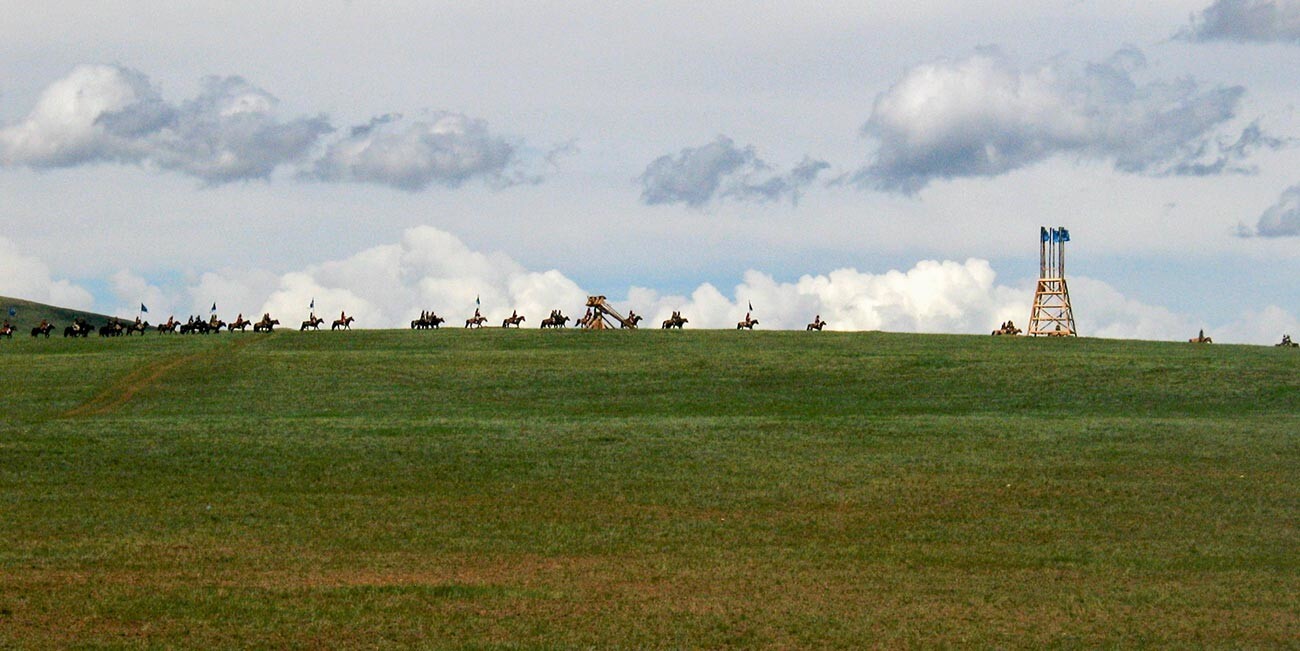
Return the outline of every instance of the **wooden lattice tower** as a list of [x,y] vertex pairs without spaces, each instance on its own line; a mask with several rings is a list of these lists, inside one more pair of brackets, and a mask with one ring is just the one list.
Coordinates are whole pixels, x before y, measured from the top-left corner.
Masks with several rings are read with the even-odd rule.
[[1042,227],[1040,239],[1040,275],[1037,284],[1031,316],[1026,334],[1036,336],[1078,336],[1071,306],[1065,274],[1065,245],[1070,239],[1068,230],[1062,227],[1052,228]]

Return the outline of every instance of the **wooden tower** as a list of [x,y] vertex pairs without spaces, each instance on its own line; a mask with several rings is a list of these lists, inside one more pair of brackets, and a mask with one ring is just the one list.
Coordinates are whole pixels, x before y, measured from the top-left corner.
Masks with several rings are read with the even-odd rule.
[[1030,320],[1026,334],[1034,336],[1078,336],[1070,302],[1065,274],[1065,245],[1070,239],[1068,230],[1063,227],[1050,228],[1042,226],[1040,237],[1040,276],[1038,280]]

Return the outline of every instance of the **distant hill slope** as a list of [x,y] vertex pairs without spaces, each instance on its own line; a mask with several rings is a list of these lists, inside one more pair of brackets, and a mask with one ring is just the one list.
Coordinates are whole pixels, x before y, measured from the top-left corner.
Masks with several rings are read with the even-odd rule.
[[[68,325],[77,317],[87,318],[94,325],[106,323],[111,317],[107,315],[39,303],[15,298],[0,296],[0,320],[7,320],[18,328],[20,332],[26,331],[40,323],[43,318],[58,326]],[[11,309],[15,315],[10,316]]]

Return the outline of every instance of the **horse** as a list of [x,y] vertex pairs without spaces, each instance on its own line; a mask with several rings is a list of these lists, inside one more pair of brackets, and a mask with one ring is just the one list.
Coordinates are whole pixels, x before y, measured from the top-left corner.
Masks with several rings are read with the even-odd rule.
[[520,328],[520,323],[526,320],[524,316],[516,314],[503,320],[502,328],[507,328],[513,326],[517,328]]
[[1204,335],[1204,331],[1200,330],[1197,337],[1189,339],[1189,343],[1207,344],[1211,344],[1213,343],[1211,338]]
[[684,324],[689,322],[687,318],[681,317],[679,314],[675,313],[668,319],[662,322],[661,329],[670,329],[674,328],[678,329],[682,329]]
[[821,320],[819,317],[812,322],[806,325],[806,331],[822,331],[826,324],[826,322]]
[[273,332],[274,326],[280,324],[279,320],[273,319],[269,320],[263,320],[253,325],[254,332]]
[[355,318],[350,316],[343,319],[334,320],[331,326],[331,330],[345,329],[350,330],[350,325],[354,322]]
[[122,335],[124,328],[120,323],[115,321],[104,325],[98,331],[100,337],[114,337]]
[[481,328],[487,319],[479,314],[465,321],[465,328]]
[[300,329],[301,332],[311,328],[318,331],[320,324],[324,323],[324,319],[313,315],[310,319],[302,322]]
[[248,326],[252,325],[252,322],[241,317],[227,326],[228,331],[233,331],[238,329],[242,332],[244,332]]
[[565,328],[568,321],[571,321],[570,317],[564,315],[558,310],[554,310],[549,317],[543,320],[540,327],[543,329],[550,328]]
[[1001,325],[999,329],[991,332],[991,336],[1015,336],[1020,335],[1023,331],[1019,328],[1011,321],[1007,321]]
[[445,319],[437,316],[434,312],[430,311],[422,314],[420,318],[412,321],[411,326],[412,329],[438,329],[441,323],[445,323]]
[[128,337],[138,332],[142,337],[150,327],[150,325],[147,321],[142,323],[132,323],[125,328],[124,332]]
[[70,325],[65,327],[64,332],[64,337],[88,337],[91,330],[93,330],[92,326],[82,318],[78,318]]
[[759,324],[759,320],[751,318],[747,318],[746,320],[738,322],[736,328],[738,330],[743,329],[747,329],[752,330],[754,326]]
[[1284,334],[1281,343],[1276,344],[1275,347],[1296,348],[1300,348],[1300,343],[1293,342],[1289,334]]
[[[12,339],[15,328],[6,322],[0,329],[0,337],[4,337]],[[32,329],[32,336],[37,337],[40,333],[40,328],[39,326]],[[45,332],[48,339],[48,331]],[[53,326],[48,326],[52,329],[53,329]]]
[[635,328],[639,322],[643,320],[643,317],[640,315],[633,314],[626,318],[625,322],[621,323],[620,328],[628,328],[630,327]]
[[173,320],[169,323],[161,323],[156,326],[157,331],[161,334],[175,334],[179,324]]

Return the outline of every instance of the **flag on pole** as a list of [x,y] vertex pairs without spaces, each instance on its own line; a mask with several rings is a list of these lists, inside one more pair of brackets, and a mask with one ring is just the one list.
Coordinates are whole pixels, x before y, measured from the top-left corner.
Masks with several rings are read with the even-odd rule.
[[1059,229],[1060,237],[1060,242],[1066,242],[1070,241],[1069,231],[1063,227]]
[[217,306],[215,302],[212,305],[210,312],[215,313],[217,310]]
[[1041,242],[1045,243],[1049,242],[1049,233],[1046,227],[1041,227]]
[[145,304],[141,303],[140,308],[141,313],[146,313],[149,311],[148,310]]
[[753,308],[752,305],[752,301],[751,301],[749,302],[748,303],[748,310],[752,312]]
[[476,302],[475,300],[476,306],[480,306],[481,305],[480,300],[480,298],[477,294],[476,297]]
[[313,297],[310,303],[309,308],[314,310],[314,297]]
[[17,312],[16,306],[15,308],[11,306],[8,311],[8,316],[12,317],[16,316]]

